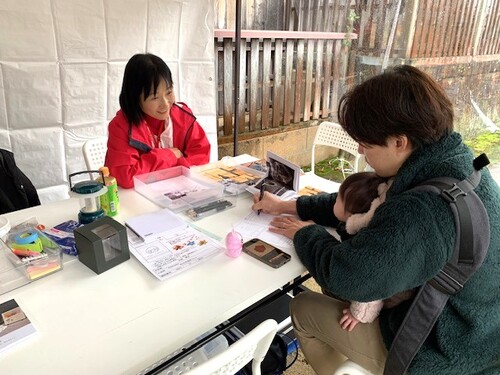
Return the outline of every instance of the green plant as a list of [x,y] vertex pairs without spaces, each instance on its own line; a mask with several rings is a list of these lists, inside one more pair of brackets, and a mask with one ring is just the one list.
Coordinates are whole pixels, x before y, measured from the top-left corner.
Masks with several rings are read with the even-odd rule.
[[[346,32],[349,33],[353,32],[354,28],[354,22],[360,18],[360,17],[352,8],[346,18]],[[342,42],[344,46],[348,46],[347,47],[351,45],[351,40],[343,40]]]
[[474,138],[466,140],[463,142],[470,147],[473,151],[476,156],[482,153],[486,153],[492,165],[500,162],[500,132],[490,133],[489,132],[481,134]]
[[[344,162],[344,170],[346,171],[349,167],[350,163],[338,157],[332,157],[325,160],[319,162],[315,164],[315,174],[321,177],[337,182],[342,182],[344,179],[344,174],[342,170],[342,162]],[[312,168],[309,166],[301,167],[305,172],[309,172]]]

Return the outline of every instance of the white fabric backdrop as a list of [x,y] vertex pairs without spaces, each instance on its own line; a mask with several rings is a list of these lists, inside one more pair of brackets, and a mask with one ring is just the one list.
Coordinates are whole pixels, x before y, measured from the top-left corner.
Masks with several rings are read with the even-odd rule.
[[172,70],[176,98],[190,106],[207,133],[212,146],[211,160],[217,160],[217,148],[213,24],[214,22],[212,0],[2,0],[0,8],[0,147],[14,152],[17,163],[37,188],[42,202],[68,197],[68,174],[86,169],[81,149],[85,141],[96,136],[107,134],[107,125],[119,108],[118,100],[124,67],[129,58],[136,53],[150,52],[163,58]]

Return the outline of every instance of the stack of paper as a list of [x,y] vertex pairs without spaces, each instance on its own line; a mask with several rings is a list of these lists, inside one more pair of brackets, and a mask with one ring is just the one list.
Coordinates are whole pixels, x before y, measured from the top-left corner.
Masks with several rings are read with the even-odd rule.
[[164,280],[174,275],[190,268],[223,251],[223,246],[211,237],[191,227],[168,209],[163,209],[150,214],[141,215],[127,220],[125,225],[133,231],[128,233],[130,251],[150,272],[160,280]]
[[160,235],[175,229],[178,228],[184,228],[188,225],[183,220],[168,209],[162,209],[151,213],[138,216],[129,219],[125,221],[125,225],[129,228],[146,243],[154,240]]

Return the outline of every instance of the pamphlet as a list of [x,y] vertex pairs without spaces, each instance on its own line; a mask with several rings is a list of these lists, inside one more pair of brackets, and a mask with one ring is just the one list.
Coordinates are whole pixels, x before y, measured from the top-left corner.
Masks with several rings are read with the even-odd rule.
[[144,241],[147,243],[156,239],[162,234],[179,227],[185,227],[186,223],[175,214],[168,209],[161,209],[161,210],[127,219],[124,224]]
[[269,151],[268,150],[267,155],[268,174],[257,183],[253,186],[249,186],[247,190],[252,193],[259,192],[261,187],[265,190],[280,197],[284,200],[296,197],[299,189],[299,180],[301,172],[300,167],[281,157]]
[[241,166],[258,171],[259,172],[266,173],[266,175],[268,170],[267,161],[264,159],[259,159],[257,160],[240,164]]
[[36,333],[36,329],[20,307],[14,299],[10,300],[0,304],[0,352],[1,352],[23,341],[32,336]]
[[299,190],[298,195],[301,196],[313,196],[323,193],[325,192],[321,190],[313,187],[311,186],[306,186]]
[[264,176],[264,174],[253,169],[242,167],[244,166],[233,166],[219,165],[215,167],[208,169],[205,168],[198,172],[203,177],[218,182],[224,186],[224,191],[229,194],[239,194],[245,191],[246,187],[254,185]]
[[262,178],[262,174],[257,173],[252,170],[248,170],[246,171],[236,166],[221,166],[199,172],[202,176],[216,181],[220,183],[228,183],[241,184],[252,185]]
[[[219,253],[224,251],[224,247],[216,240],[189,225],[167,209],[163,209],[151,214],[142,215],[125,221],[128,228],[128,238],[130,251],[151,273],[160,280],[164,280],[196,265]],[[148,238],[146,242],[143,238]]]

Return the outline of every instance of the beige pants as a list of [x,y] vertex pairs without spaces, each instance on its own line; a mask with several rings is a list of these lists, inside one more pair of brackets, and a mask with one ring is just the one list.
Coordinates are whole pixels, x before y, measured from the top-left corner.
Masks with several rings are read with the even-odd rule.
[[373,323],[367,324],[360,323],[350,332],[341,328],[339,321],[342,315],[342,310],[348,307],[348,303],[333,298],[316,292],[302,292],[291,301],[291,316],[294,329],[302,351],[311,366],[318,375],[332,375],[341,362],[348,358],[374,374],[382,374],[387,355],[387,351],[383,342],[377,318]]

